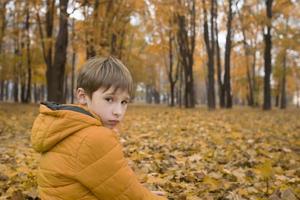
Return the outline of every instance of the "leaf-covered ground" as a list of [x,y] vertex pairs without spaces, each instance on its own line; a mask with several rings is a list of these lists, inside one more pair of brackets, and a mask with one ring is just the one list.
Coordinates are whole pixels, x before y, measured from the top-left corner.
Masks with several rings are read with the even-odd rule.
[[[190,110],[157,106],[132,106],[128,111],[124,123],[120,126],[121,140],[124,146],[125,155],[129,157],[130,163],[143,183],[152,190],[160,190],[165,192],[169,199],[191,200],[204,199],[230,199],[234,200],[247,199],[299,199],[300,195],[300,109],[290,109],[285,111],[275,110],[268,112],[264,112],[259,109],[241,108],[235,108],[231,110],[218,110],[214,112],[208,112],[204,107]],[[34,105],[6,104],[0,104],[0,199],[35,199],[37,195],[35,177],[39,155],[30,148],[30,129],[33,121],[38,111],[38,106]]]

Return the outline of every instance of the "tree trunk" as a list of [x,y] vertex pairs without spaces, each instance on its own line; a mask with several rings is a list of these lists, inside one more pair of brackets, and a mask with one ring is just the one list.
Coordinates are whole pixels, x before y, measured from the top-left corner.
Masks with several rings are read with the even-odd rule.
[[72,53],[71,72],[71,93],[70,91],[71,98],[71,102],[73,105],[74,101],[74,91],[75,87],[74,89],[75,73],[75,68],[76,54],[76,50],[74,46],[75,46],[75,20],[73,17],[72,24]]
[[179,62],[179,81],[178,94],[178,98],[179,106],[181,109],[184,103],[183,98],[183,94],[182,90],[183,92],[184,82],[184,74],[183,67],[181,61],[177,61]]
[[25,103],[26,93],[26,87],[25,83],[22,83],[21,86],[21,102],[24,103]]
[[119,38],[120,38],[120,41],[118,47],[118,58],[121,59],[122,59],[123,54],[124,42],[126,38],[125,37],[125,30],[122,30],[122,31]]
[[155,105],[156,104],[160,104],[160,94],[154,87],[152,91],[152,95],[154,98]]
[[[168,76],[170,87],[170,99],[171,97],[170,102],[171,100],[170,105],[172,107],[174,107],[175,103],[174,104],[175,92],[175,86],[178,79],[178,73],[179,63],[177,64],[176,75],[175,73],[175,78],[173,78],[173,46],[174,38],[172,34],[172,30],[170,30],[169,33],[169,61],[168,72]],[[170,24],[171,26],[171,21]]]
[[150,85],[146,85],[146,103],[151,104],[152,102],[152,94],[151,90],[152,90]]
[[256,65],[256,42],[255,44],[255,49],[253,53],[253,61],[251,69],[252,78],[253,94],[254,102],[254,106],[258,106],[258,92],[259,94],[258,90],[259,90],[257,83],[256,85],[256,73],[255,69]]
[[[53,37],[52,39],[53,31],[54,14],[55,10],[55,1],[53,0],[47,0],[46,5],[46,27],[45,25],[46,36],[44,36],[44,32],[42,27],[42,23],[40,17],[39,12],[38,10],[36,14],[38,25],[38,27],[41,39],[41,43],[43,55],[44,60],[47,66],[46,73],[47,85],[49,91],[51,86],[52,87],[53,82],[56,82],[57,77],[53,77],[52,73],[53,69],[52,68],[53,63],[52,59],[53,55],[53,41],[52,43]],[[53,99],[49,93],[47,94],[48,98]]]
[[225,92],[224,83],[222,81],[222,68],[221,64],[220,49],[219,45],[218,38],[216,38],[217,57],[217,72],[219,93],[219,103],[221,108],[224,108],[225,106]]
[[[20,78],[22,78],[20,74],[22,71],[22,64],[20,60],[21,56],[22,58],[22,53],[21,51],[22,47],[20,47],[20,36],[18,32],[17,38],[16,36],[14,39],[14,55],[16,60],[17,61],[13,63],[13,98],[14,102],[19,102],[19,88]],[[16,13],[14,14],[13,25],[15,29],[17,29],[19,24],[18,23],[17,18],[18,20],[18,13]],[[21,98],[22,96],[24,94],[21,94]],[[22,85],[22,82],[21,83]]]
[[32,75],[31,62],[31,58],[30,39],[30,32],[29,27],[30,29],[30,25],[29,18],[30,20],[29,6],[27,1],[26,6],[26,20],[25,24],[26,32],[26,40],[27,38],[26,45],[26,49],[27,53],[26,57],[27,61],[27,88],[26,95],[24,99],[24,102],[29,103],[31,98],[31,83]]
[[280,92],[281,84],[279,80],[279,84],[278,82],[275,92],[275,107],[279,107],[280,103]]
[[47,88],[45,85],[42,85],[40,86],[41,90],[40,88],[41,93],[40,91],[41,96],[40,97],[41,101],[45,101],[47,98],[48,93]]
[[[0,56],[4,51],[2,49],[3,38],[4,38],[6,28],[7,24],[6,15],[6,6],[9,1],[8,0],[6,1],[1,1],[0,4],[0,18],[1,16],[0,25]],[[4,99],[4,79],[2,69],[0,69],[0,101],[3,101]]]
[[7,8],[6,7],[9,1],[7,0],[5,1],[1,1],[0,4],[0,12],[1,10],[0,15],[1,19],[0,24],[1,25],[0,28],[0,55],[2,52],[2,47],[3,39],[5,35],[5,32],[7,24],[6,12]]
[[[85,30],[85,35],[86,53],[86,59],[88,59],[96,56],[96,52],[95,45],[97,43],[95,40],[96,35],[93,30],[94,29],[97,27],[98,27],[97,20],[98,22],[98,16],[99,0],[96,0],[94,1],[93,12],[92,26],[91,28],[89,24],[88,27],[90,28],[86,29]],[[83,9],[83,14],[87,22],[88,17],[88,13],[90,8],[87,6],[86,5]]]
[[204,17],[204,22],[203,26],[204,30],[204,39],[206,47],[208,58],[207,66],[208,70],[207,85],[207,97],[208,109],[211,110],[215,109],[215,98],[214,79],[214,54],[213,45],[211,45],[215,42],[213,40],[210,44],[209,33],[207,17],[207,12],[204,0],[202,0],[203,5]]
[[33,85],[33,102],[36,103],[37,103],[38,99],[37,101],[37,87],[35,82]]
[[247,98],[248,102],[248,106],[252,106],[253,108],[254,104],[254,96],[253,92],[252,79],[250,73],[249,65],[249,61],[248,57],[246,62],[247,69],[247,73],[248,89],[248,100]]
[[54,60],[53,65],[49,70],[48,75],[47,73],[48,87],[48,101],[52,101],[60,103],[64,103],[65,101],[64,92],[63,87],[64,89],[64,80],[65,68],[68,40],[68,14],[67,12],[68,0],[60,0],[60,8],[59,29],[58,34],[56,39],[55,48]]
[[280,107],[281,109],[285,109],[287,105],[286,96],[286,55],[287,57],[286,53],[286,50],[284,50],[283,61],[282,65],[283,67],[282,71],[281,88],[281,93],[280,97],[281,95]]
[[229,4],[229,9],[227,17],[227,32],[225,48],[225,60],[224,65],[225,71],[224,75],[225,93],[225,98],[226,108],[232,108],[232,103],[231,84],[230,62],[231,48],[231,33],[232,25],[231,27],[233,15],[232,14],[232,0],[228,0]]
[[2,80],[0,80],[0,101],[3,101],[4,93],[4,81]]
[[220,50],[218,34],[219,31],[218,30],[217,15],[218,17],[218,6],[217,2],[215,2],[216,6],[215,17],[215,24],[216,46],[216,50],[217,72],[218,86],[219,104],[221,108],[224,108],[225,106],[225,95],[224,84],[222,80],[222,68],[221,59]]
[[181,63],[184,69],[185,85],[185,95],[184,93],[185,99],[185,108],[193,108],[195,105],[194,87],[193,70],[193,66],[194,62],[193,58],[195,45],[195,26],[196,28],[195,19],[195,0],[191,0],[182,4],[188,11],[189,16],[184,16],[178,13],[177,14],[177,20],[178,26],[177,37],[179,49]]
[[265,74],[264,79],[264,98],[263,109],[266,110],[270,110],[272,106],[271,105],[271,84],[270,79],[272,71],[272,59],[271,55],[272,45],[271,26],[272,14],[272,6],[273,0],[266,0],[266,8],[267,20],[267,24],[265,28],[266,30],[266,34],[264,31],[264,40],[265,44],[264,53],[264,70]]
[[4,91],[5,89],[4,95],[5,93],[4,99],[5,101],[9,101],[10,99],[10,95],[12,94],[12,90],[11,92],[9,86],[10,81],[6,81],[4,82],[5,86],[4,89],[5,87]]
[[175,97],[175,84],[170,84],[170,106],[173,107],[175,106],[175,101],[174,103]]
[[19,100],[18,96],[19,92],[18,81],[18,79],[15,79],[13,83],[13,100],[14,102],[18,102]]
[[75,64],[76,54],[74,51],[72,54],[72,67],[71,82],[71,94],[70,92],[71,98],[71,102],[73,105],[74,101],[74,93],[75,87],[74,89],[75,74]]
[[[169,30],[169,51],[169,55],[168,70],[168,76],[170,87],[170,106],[173,107],[175,106],[175,87],[177,82],[179,78],[180,69],[181,63],[179,58],[176,66],[175,78],[174,75],[174,61],[173,63],[174,57],[173,53],[174,51],[173,45],[174,41],[174,36],[172,32],[172,30]],[[169,23],[171,28],[173,21],[170,20]]]
[[[281,89],[281,102],[280,107],[281,109],[285,109],[287,107],[286,86],[286,72],[287,56],[287,51],[285,46],[283,52],[283,59],[282,68],[283,66],[282,72]],[[289,25],[289,18],[286,19],[285,28],[285,37],[289,37],[287,36]]]
[[68,82],[69,76],[66,74],[65,73],[64,80],[64,87],[63,85],[64,91],[64,102],[66,102],[67,104],[69,97],[69,86]]
[[113,32],[111,36],[111,39],[110,50],[111,48],[110,53],[111,55],[115,55],[116,57],[117,51],[117,35],[114,33]]
[[211,0],[211,5],[210,22],[211,31],[210,29],[211,40],[211,48],[210,57],[211,61],[209,71],[210,91],[210,96],[211,94],[210,100],[212,101],[211,104],[211,108],[215,109],[216,105],[215,100],[215,82],[214,78],[215,72],[215,35],[214,30],[215,32],[214,25],[215,25],[214,21],[216,21],[215,18],[215,0]]

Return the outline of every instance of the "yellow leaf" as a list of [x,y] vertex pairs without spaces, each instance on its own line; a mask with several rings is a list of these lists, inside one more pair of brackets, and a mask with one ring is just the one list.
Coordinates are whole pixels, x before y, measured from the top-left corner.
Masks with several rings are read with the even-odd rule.
[[186,198],[186,200],[200,200],[202,199],[194,195],[187,195]]
[[247,190],[243,188],[239,188],[241,189],[238,189],[238,194],[242,196],[248,196],[249,194]]
[[271,161],[269,160],[268,160],[263,163],[257,166],[256,165],[255,171],[264,179],[268,179],[272,177],[274,173],[274,172]]
[[161,185],[165,184],[166,181],[164,179],[157,177],[155,177],[151,175],[150,174],[147,178],[147,183],[153,184],[152,183]]
[[218,180],[208,176],[205,176],[203,180],[203,183],[211,185],[210,186],[210,190],[215,190],[219,188],[220,184],[220,182]]
[[236,131],[232,131],[231,134],[231,138],[234,139],[238,139],[242,138],[242,134],[241,133]]

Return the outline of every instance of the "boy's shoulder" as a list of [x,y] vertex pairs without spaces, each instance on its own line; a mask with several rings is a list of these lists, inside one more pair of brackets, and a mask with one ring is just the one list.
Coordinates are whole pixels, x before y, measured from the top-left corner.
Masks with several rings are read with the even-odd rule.
[[87,128],[83,131],[80,133],[78,133],[78,137],[80,135],[81,140],[76,152],[77,152],[75,156],[76,158],[82,166],[81,167],[88,165],[98,160],[103,158],[106,154],[107,155],[111,154],[113,149],[121,149],[121,145],[118,139],[116,134],[113,130],[106,128],[102,126],[93,126]]
[[112,130],[103,126],[90,126],[86,128],[78,133],[78,137],[80,134],[81,141],[81,145],[83,145],[96,146],[110,143],[113,144],[119,143],[118,140],[118,138],[115,132]]

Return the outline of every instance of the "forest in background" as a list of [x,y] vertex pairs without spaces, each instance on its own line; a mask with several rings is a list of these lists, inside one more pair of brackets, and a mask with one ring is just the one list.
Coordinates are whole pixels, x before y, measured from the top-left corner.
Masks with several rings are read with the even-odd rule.
[[150,103],[166,103],[172,106],[177,105],[191,109],[197,104],[206,104],[210,111],[218,107],[230,108],[234,105],[260,106],[267,111],[274,105],[284,109],[289,104],[300,105],[300,63],[299,59],[300,47],[300,3],[295,0],[225,0],[105,0],[36,0],[32,1],[0,0],[0,101],[28,102],[53,101],[64,103],[74,101],[73,94],[77,71],[89,57],[113,55],[119,58],[128,66],[134,77],[136,89],[135,101]]

